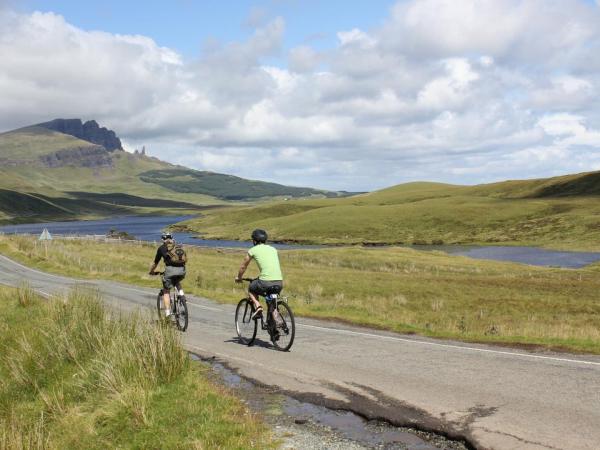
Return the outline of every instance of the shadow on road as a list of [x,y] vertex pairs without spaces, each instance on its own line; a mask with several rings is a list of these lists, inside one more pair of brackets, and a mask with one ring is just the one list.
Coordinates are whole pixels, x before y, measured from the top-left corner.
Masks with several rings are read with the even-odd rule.
[[[272,344],[270,341],[266,341],[259,338],[256,338],[253,343],[250,346],[254,346],[271,349],[272,350],[276,350],[276,349]],[[234,343],[245,346],[249,346],[241,342],[239,338],[235,337],[224,341],[226,343]]]

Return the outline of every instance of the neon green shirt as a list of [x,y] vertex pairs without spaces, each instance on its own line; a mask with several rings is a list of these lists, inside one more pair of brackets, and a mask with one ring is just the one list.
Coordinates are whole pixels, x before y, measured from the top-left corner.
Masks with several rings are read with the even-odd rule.
[[274,247],[264,244],[259,244],[249,249],[248,254],[251,257],[257,262],[260,272],[259,279],[266,281],[278,281],[283,280],[277,251]]

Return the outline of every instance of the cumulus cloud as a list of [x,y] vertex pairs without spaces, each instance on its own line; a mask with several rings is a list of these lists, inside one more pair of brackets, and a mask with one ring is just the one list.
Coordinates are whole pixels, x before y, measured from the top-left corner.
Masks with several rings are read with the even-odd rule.
[[[245,26],[255,27],[251,36],[242,42],[207,42],[199,58],[189,61],[172,49],[162,47],[149,37],[80,30],[55,13],[19,14],[0,7],[0,53],[4,65],[0,77],[0,126],[5,130],[57,117],[94,118],[117,131],[130,147],[145,145],[155,156],[188,166],[292,184],[351,190],[366,190],[417,179],[470,183],[521,177],[534,177],[600,168],[600,59],[600,7],[582,0],[413,0],[398,2],[383,25],[373,29],[338,30],[336,47],[318,50],[309,44],[284,49],[285,19],[267,21],[263,11],[252,11]],[[265,64],[279,57],[282,65]]]

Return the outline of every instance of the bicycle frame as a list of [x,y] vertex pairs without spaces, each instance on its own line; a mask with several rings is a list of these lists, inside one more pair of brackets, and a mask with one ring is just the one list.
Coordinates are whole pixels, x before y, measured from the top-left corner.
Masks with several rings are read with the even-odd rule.
[[278,304],[283,302],[287,303],[287,297],[280,297],[279,294],[267,294],[269,295],[259,297],[264,298],[267,305],[267,318],[265,322],[263,314],[260,318],[261,326],[262,331],[269,331],[269,324],[271,324],[274,319],[273,316],[273,312],[277,310]]

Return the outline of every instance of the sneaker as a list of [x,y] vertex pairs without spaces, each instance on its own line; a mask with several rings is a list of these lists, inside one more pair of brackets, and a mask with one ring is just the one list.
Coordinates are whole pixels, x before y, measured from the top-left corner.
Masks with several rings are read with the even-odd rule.
[[255,312],[251,315],[251,319],[254,320],[261,317],[262,315],[263,310],[262,307],[260,307],[255,310]]
[[167,317],[171,316],[172,313],[170,309],[166,309],[165,312],[165,317]]

